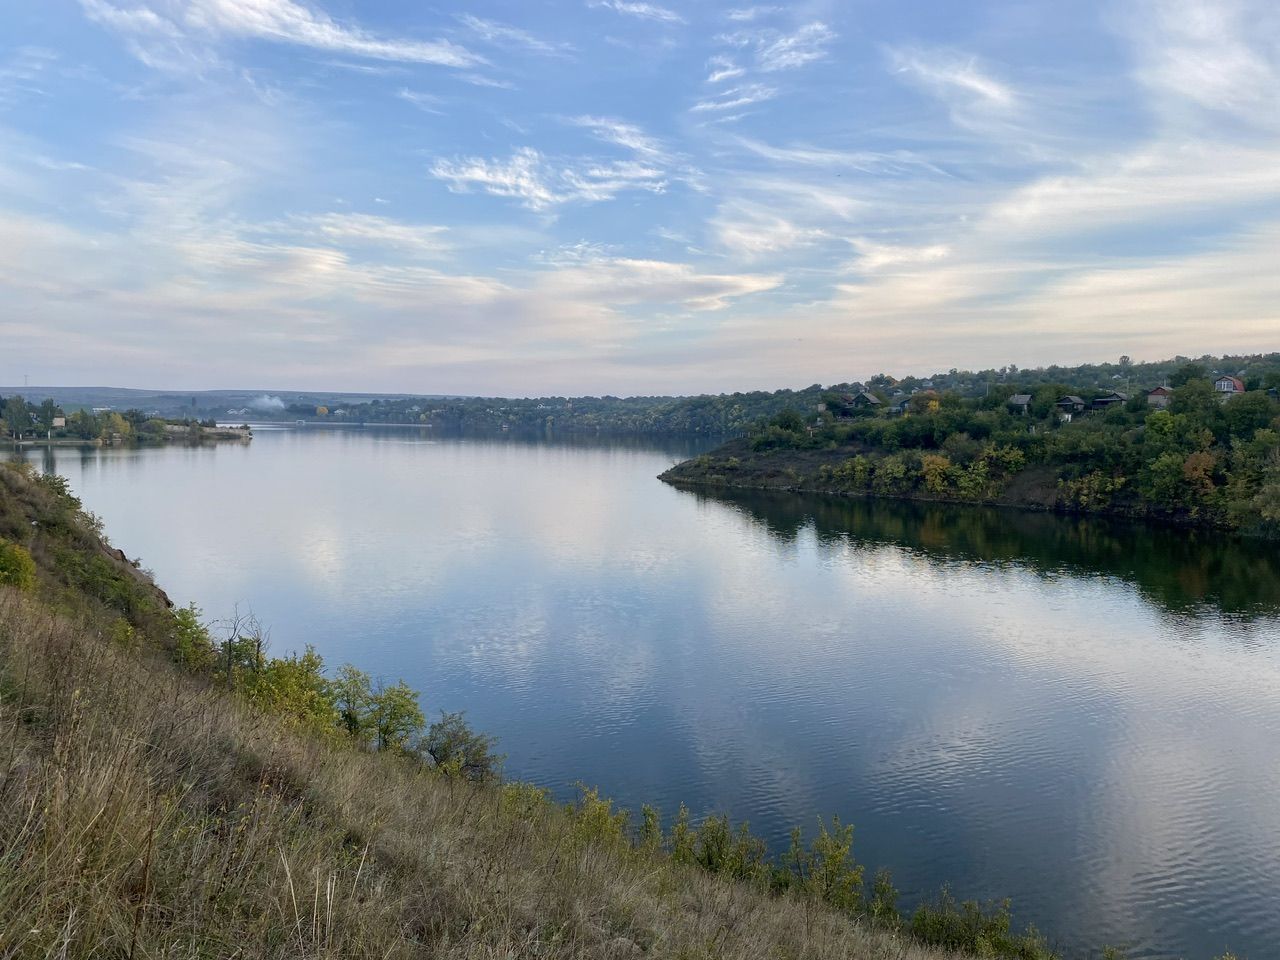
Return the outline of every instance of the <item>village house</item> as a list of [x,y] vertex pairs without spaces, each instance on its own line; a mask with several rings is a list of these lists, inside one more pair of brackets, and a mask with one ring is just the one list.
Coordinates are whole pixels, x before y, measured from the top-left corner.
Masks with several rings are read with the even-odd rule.
[[1094,399],[1091,404],[1092,409],[1097,410],[1101,410],[1106,409],[1115,404],[1122,404],[1128,401],[1128,394],[1116,391]]
[[1214,388],[1218,393],[1226,395],[1232,395],[1245,392],[1245,387],[1243,381],[1236,377],[1223,375],[1214,381]]
[[1012,411],[1022,415],[1026,415],[1033,400],[1032,394],[1021,393],[1012,395],[1007,402]]
[[1172,398],[1172,390],[1165,386],[1159,386],[1147,392],[1146,397],[1148,405],[1162,409],[1168,407]]
[[66,427],[66,420],[65,416],[54,416],[51,425],[53,429],[61,429]]
[[852,399],[852,406],[860,408],[875,407],[879,407],[881,403],[880,399],[873,394],[864,390],[855,395]]
[[1083,412],[1086,407],[1086,403],[1082,398],[1076,395],[1068,395],[1059,399],[1055,405],[1060,412],[1068,415]]

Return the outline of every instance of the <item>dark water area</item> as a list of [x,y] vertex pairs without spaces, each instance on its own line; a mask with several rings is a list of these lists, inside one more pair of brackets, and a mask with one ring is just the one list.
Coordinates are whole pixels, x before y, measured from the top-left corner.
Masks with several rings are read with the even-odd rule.
[[739,492],[710,495],[673,489],[654,478],[671,463],[700,452],[699,444],[503,438],[436,440],[417,430],[318,430],[260,429],[252,445],[29,451],[27,455],[66,476],[118,546],[142,559],[177,602],[196,601],[211,619],[249,608],[270,628],[277,651],[313,644],[332,664],[347,661],[422,690],[428,709],[466,709],[473,724],[500,737],[510,775],[546,784],[566,800],[582,780],[627,806],[729,813],[774,842],[830,813],[854,824],[858,860],[890,869],[909,902],[948,883],[959,897],[1013,897],[1016,919],[1033,922],[1073,956],[1112,943],[1136,957],[1212,958],[1228,948],[1254,959],[1280,955],[1280,559],[1276,546],[1208,534],[1010,511]]
[[1006,508],[965,507],[923,502],[877,500],[743,490],[719,490],[714,493],[692,491],[700,499],[734,507],[786,542],[812,528],[824,544],[850,537],[869,543],[892,543],[939,560],[1018,565],[1048,575],[1070,572],[1080,576],[1112,576],[1132,583],[1150,601],[1172,611],[1190,611],[1203,606],[1224,615],[1274,617],[1280,606],[1280,544],[1256,539],[1228,537],[1217,531]]

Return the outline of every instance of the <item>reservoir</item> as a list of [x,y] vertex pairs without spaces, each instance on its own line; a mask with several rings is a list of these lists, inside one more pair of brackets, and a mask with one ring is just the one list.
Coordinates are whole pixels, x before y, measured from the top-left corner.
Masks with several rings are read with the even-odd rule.
[[465,709],[472,725],[499,737],[508,776],[536,781],[567,801],[582,781],[625,806],[729,813],[778,847],[794,824],[813,830],[821,813],[853,823],[858,862],[890,869],[907,905],[947,884],[958,898],[1014,898],[1015,923],[1032,922],[1072,956],[1110,943],[1139,958],[1273,957],[1280,942],[1280,559],[1276,546],[1190,532],[1018,512],[746,493],[711,495],[669,488],[654,476],[700,449],[684,442],[437,439],[415,429],[262,428],[250,445],[26,450],[32,460],[65,476],[115,544],[151,571],[177,604],[196,603],[209,621],[250,612],[267,628],[277,654],[312,644],[333,667],[345,661],[420,690],[427,712]]

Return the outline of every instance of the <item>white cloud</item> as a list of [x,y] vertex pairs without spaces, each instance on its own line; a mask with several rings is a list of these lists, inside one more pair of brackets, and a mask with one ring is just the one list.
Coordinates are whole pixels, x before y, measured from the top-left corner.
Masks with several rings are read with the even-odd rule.
[[496,89],[512,90],[516,85],[509,81],[503,80],[472,72],[456,74],[457,78],[475,86]]
[[1242,210],[1262,202],[1280,200],[1280,143],[1261,148],[1190,140],[1182,142],[1164,141],[1131,152],[1085,161],[1075,173],[1042,177],[1012,190],[990,208],[980,228],[995,236],[1009,236],[1012,231],[1028,239],[1095,232],[1123,224],[1143,223],[1149,226],[1178,219],[1197,212],[1224,214],[1234,205]]
[[554,300],[593,301],[618,306],[632,306],[640,304],[676,304],[698,311],[722,310],[734,299],[773,289],[781,283],[781,277],[746,274],[704,274],[687,264],[662,261],[598,256],[586,258],[581,262],[552,271],[539,278],[537,289]]
[[604,7],[620,13],[636,17],[665,23],[682,24],[686,22],[683,16],[667,8],[646,2],[629,2],[629,0],[589,0],[588,5],[592,7]]
[[766,72],[795,69],[828,57],[827,47],[837,36],[822,22],[814,22],[801,27],[794,33],[781,36],[762,44],[757,54],[757,62],[760,69]]
[[573,50],[572,44],[544,40],[524,30],[494,21],[470,15],[460,15],[459,19],[461,23],[482,40],[500,46],[522,48],[541,55],[556,57],[564,57],[570,55]]
[[596,137],[604,142],[620,146],[652,161],[662,161],[668,159],[668,152],[661,142],[647,134],[638,125],[612,118],[585,115],[570,119],[570,123],[590,130]]
[[17,49],[6,62],[0,65],[0,109],[27,96],[40,96],[44,93],[38,85],[38,81],[47,68],[58,59],[57,52],[48,49],[34,46],[25,46]]
[[136,37],[160,38],[177,44],[196,36],[253,38],[299,45],[323,51],[391,61],[412,62],[462,68],[477,66],[485,60],[462,47],[447,40],[423,40],[379,37],[356,26],[340,24],[327,15],[292,0],[190,0],[184,4],[171,0],[154,0],[168,16],[145,4],[128,8],[117,7],[103,0],[80,0],[88,17],[121,33]]
[[443,235],[448,232],[446,227],[435,225],[408,224],[379,216],[349,213],[331,213],[308,218],[299,218],[295,224],[318,238],[340,245],[361,245],[396,249],[415,256],[438,257],[448,252],[450,247]]
[[738,137],[735,142],[754,155],[785,165],[807,167],[846,168],[867,173],[901,173],[926,171],[942,175],[940,170],[915,153],[903,150],[888,152],[840,150],[803,145],[779,147],[746,137]]
[[757,83],[753,83],[725,90],[715,96],[698,101],[690,109],[694,112],[717,112],[733,110],[767,101],[776,97],[778,93],[777,88]]
[[180,36],[181,32],[176,23],[159,15],[153,10],[144,6],[125,9],[116,7],[102,0],[80,0],[82,7],[89,18],[122,33],[137,34],[150,34],[174,38]]
[[943,99],[950,100],[957,98],[998,108],[1008,108],[1014,105],[1016,97],[1012,89],[983,70],[976,57],[963,55],[951,50],[934,50],[922,48],[904,48],[888,50],[890,62],[894,72],[908,77]]
[[747,72],[730,58],[723,55],[717,55],[710,58],[707,64],[709,72],[705,82],[712,83],[717,83],[743,76]]
[[855,238],[852,243],[859,256],[853,268],[864,271],[876,271],[888,266],[910,265],[935,262],[943,260],[951,254],[951,248],[943,244],[934,244],[922,246],[911,246],[879,243],[861,238]]
[[444,102],[443,98],[435,95],[413,90],[406,88],[401,88],[396,95],[399,99],[406,101],[424,112],[442,116],[446,114],[440,108]]
[[1274,5],[1228,0],[1142,0],[1123,21],[1139,55],[1136,77],[1157,95],[1160,107],[1175,120],[1179,111],[1189,105],[1234,116],[1254,125],[1280,128],[1280,60],[1276,45],[1277,15]]
[[446,182],[454,192],[465,192],[474,187],[492,195],[515,199],[530,210],[544,211],[569,202],[598,202],[611,199],[619,193],[628,190],[662,191],[666,186],[663,171],[653,166],[632,161],[606,163],[580,162],[575,166],[557,166],[535,149],[523,146],[506,161],[473,157],[437,161],[430,170],[435,177]]
[[828,237],[824,230],[797,226],[793,221],[761,209],[744,209],[739,206],[721,212],[712,225],[719,245],[733,253],[752,258],[807,246]]
[[492,195],[517,199],[532,210],[543,210],[565,201],[545,182],[548,175],[545,162],[541,154],[533,148],[525,147],[517,150],[507,162],[472,157],[455,160],[438,160],[432,167],[432,175],[450,184],[449,188],[462,193],[475,185]]
[[804,25],[790,34],[772,28],[740,29],[714,38],[718,43],[745,51],[753,50],[755,67],[764,73],[795,69],[827,58],[829,45],[838,37],[827,25],[817,20]]
[[757,5],[751,7],[730,9],[726,14],[727,19],[737,22],[749,22],[778,13],[782,12],[783,8],[776,6]]

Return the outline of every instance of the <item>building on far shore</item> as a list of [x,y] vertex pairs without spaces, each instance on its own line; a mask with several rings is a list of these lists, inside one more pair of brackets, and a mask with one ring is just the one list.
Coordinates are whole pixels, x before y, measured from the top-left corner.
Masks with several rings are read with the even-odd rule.
[[1021,393],[1012,395],[1008,400],[1007,403],[1011,410],[1022,415],[1026,415],[1033,400],[1032,394]]
[[1219,393],[1227,395],[1236,394],[1245,392],[1245,387],[1243,381],[1236,377],[1223,375],[1214,381],[1214,389]]
[[1068,395],[1061,398],[1055,405],[1062,411],[1068,413],[1076,413],[1081,412],[1085,409],[1086,405],[1085,401],[1078,395]]
[[1148,405],[1162,409],[1168,407],[1172,398],[1172,390],[1165,386],[1159,386],[1147,392],[1146,397]]

